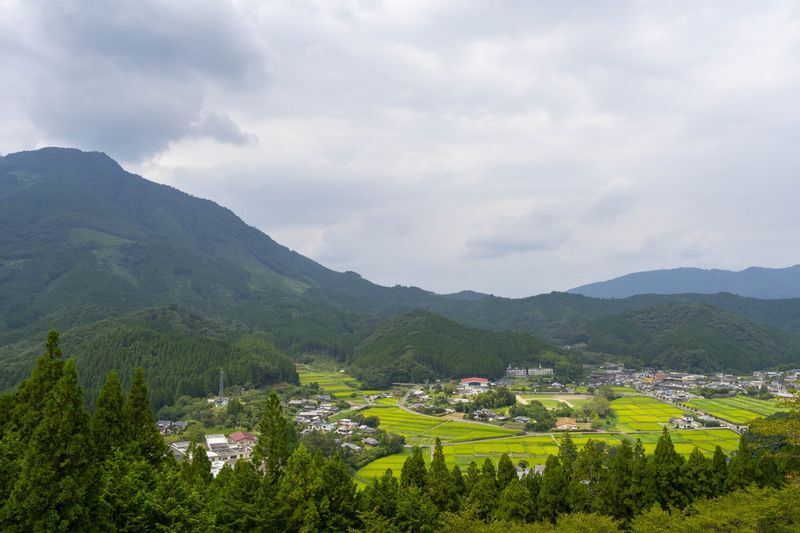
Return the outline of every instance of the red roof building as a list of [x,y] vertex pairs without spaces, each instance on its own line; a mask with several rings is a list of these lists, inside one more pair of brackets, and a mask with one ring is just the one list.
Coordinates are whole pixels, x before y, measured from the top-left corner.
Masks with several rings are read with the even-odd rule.
[[229,442],[233,444],[244,444],[242,445],[251,444],[255,444],[257,438],[251,433],[247,432],[237,431],[238,432],[231,433],[228,437]]

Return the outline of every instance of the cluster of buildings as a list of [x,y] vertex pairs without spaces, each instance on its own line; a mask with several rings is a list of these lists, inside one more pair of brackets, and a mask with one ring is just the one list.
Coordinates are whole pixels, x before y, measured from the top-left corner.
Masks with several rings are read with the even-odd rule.
[[540,365],[536,368],[525,368],[513,367],[509,364],[506,370],[506,375],[512,377],[552,377],[554,374],[554,368],[544,368]]
[[[256,436],[248,432],[237,431],[226,437],[222,434],[212,434],[206,435],[205,440],[202,444],[211,463],[211,473],[215,477],[227,463],[232,466],[239,460],[244,459],[249,460],[257,440]],[[177,460],[182,460],[190,457],[190,441],[179,441],[170,444],[170,449]]]
[[379,442],[375,437],[377,429],[345,417],[338,420],[330,420],[331,416],[339,412],[338,408],[331,402],[332,398],[328,395],[320,395],[313,399],[298,399],[290,400],[287,404],[290,409],[296,409],[295,420],[300,430],[301,435],[316,431],[336,434],[336,439],[342,448],[347,449],[354,453],[360,453],[364,447],[378,446]]

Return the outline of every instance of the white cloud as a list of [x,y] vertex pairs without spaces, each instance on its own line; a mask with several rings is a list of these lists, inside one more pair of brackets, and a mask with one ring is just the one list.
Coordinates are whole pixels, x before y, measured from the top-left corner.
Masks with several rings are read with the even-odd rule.
[[0,149],[5,152],[53,143],[103,150],[144,175],[222,203],[285,244],[336,269],[351,269],[384,284],[412,284],[447,293],[466,288],[515,296],[560,289],[641,269],[682,266],[740,268],[755,264],[778,266],[799,262],[790,244],[800,221],[797,140],[800,136],[800,14],[794,2],[589,3],[352,1],[112,2],[91,5],[66,1],[34,3],[0,0],[1,97],[7,104],[0,111]]

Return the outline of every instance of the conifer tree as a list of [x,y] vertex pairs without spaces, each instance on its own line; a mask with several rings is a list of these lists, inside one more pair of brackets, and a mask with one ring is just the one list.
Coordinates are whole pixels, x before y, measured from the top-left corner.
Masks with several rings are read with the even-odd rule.
[[682,508],[687,504],[683,475],[683,458],[676,452],[667,428],[665,426],[658,441],[652,460],[652,474],[658,501],[665,510],[672,508]]
[[630,501],[635,514],[651,507],[657,500],[655,481],[652,472],[653,468],[651,459],[645,453],[643,445],[640,439],[637,439],[633,452],[630,491]]
[[686,492],[690,499],[700,499],[709,497],[713,494],[712,466],[710,462],[696,446],[686,462],[684,476],[686,487]]
[[568,482],[565,474],[558,457],[550,455],[547,459],[541,481],[540,490],[538,498],[539,514],[542,519],[555,523],[558,515],[567,510],[565,498],[567,492]]
[[404,463],[401,472],[401,477],[400,482],[402,488],[413,486],[421,489],[425,489],[427,481],[427,473],[424,460],[421,449],[416,445],[412,450],[412,455],[407,458]]
[[256,503],[260,488],[260,479],[257,471],[250,461],[238,461],[232,469],[226,465],[218,475],[214,484],[214,513],[216,520],[216,526],[225,531],[254,531],[260,529],[259,514]]
[[129,446],[135,454],[143,458],[151,464],[159,464],[165,457],[168,452],[167,447],[155,424],[154,416],[150,406],[147,389],[142,368],[135,368],[128,397],[124,405],[123,410],[126,427],[126,436]]
[[517,474],[516,469],[513,464],[507,453],[503,453],[498,463],[497,474],[497,481],[499,490],[502,492],[512,481],[517,479]]
[[277,479],[288,463],[289,458],[297,443],[297,436],[293,425],[285,416],[277,394],[273,391],[269,396],[257,427],[259,437],[253,453],[252,460],[258,467],[263,467],[268,477],[273,480]]
[[517,479],[513,479],[505,487],[499,499],[496,517],[502,520],[518,522],[525,522],[531,514],[531,508],[533,501],[524,482]]
[[467,468],[467,472],[464,477],[465,485],[465,494],[469,494],[480,479],[480,471],[477,465],[476,461],[472,460]]
[[185,481],[191,486],[198,486],[203,487],[212,481],[211,467],[211,463],[204,447],[195,441],[192,441],[188,449],[188,457],[181,465]]
[[372,483],[362,492],[362,508],[368,513],[373,513],[387,519],[393,519],[396,513],[399,484],[390,467],[380,478],[373,478]]
[[90,452],[89,417],[85,410],[81,388],[78,384],[74,361],[70,359],[63,366],[63,374],[46,398],[40,419],[27,446],[22,462],[20,474],[12,491],[7,507],[14,529],[43,531],[68,530],[93,531],[101,525],[99,518],[99,470]]
[[98,457],[106,457],[122,447],[125,443],[126,432],[125,419],[123,412],[124,406],[124,400],[121,383],[116,371],[112,369],[109,374],[105,383],[98,396],[94,414],[91,421],[91,431]]
[[457,511],[460,503],[467,493],[465,481],[460,468],[456,463],[451,472],[451,482],[450,484],[453,496],[453,511]]
[[323,465],[321,475],[321,522],[327,531],[347,531],[357,526],[357,492],[356,485],[339,455],[332,455]]
[[15,397],[9,423],[9,429],[16,432],[18,440],[22,443],[27,443],[40,421],[48,396],[62,376],[64,363],[60,346],[59,332],[51,330],[47,337],[45,354],[39,357],[30,377],[22,382]]
[[419,533],[432,533],[437,531],[436,522],[438,512],[436,507],[429,497],[426,491],[414,485],[409,485],[401,488],[398,494],[397,506],[396,523],[398,527],[401,531],[405,531]]
[[726,483],[728,475],[728,469],[727,458],[722,450],[720,446],[716,446],[712,459],[711,471],[711,494],[713,498],[724,493],[726,489]]
[[322,482],[319,470],[312,457],[304,445],[300,445],[289,458],[279,483],[277,498],[281,511],[284,529],[291,531],[318,531],[320,526],[320,517],[318,505]]
[[561,467],[567,481],[571,481],[573,476],[576,460],[577,462],[578,451],[572,439],[569,431],[567,431],[562,438],[562,440],[559,446],[559,451],[558,455]]
[[623,440],[622,444],[614,449],[614,454],[599,486],[599,510],[619,520],[629,520],[633,515],[633,509],[630,501],[633,465],[633,450],[628,440]]
[[446,464],[440,439],[437,437],[435,443],[433,456],[428,473],[427,488],[429,496],[440,512],[453,507],[452,502],[452,486],[450,474]]

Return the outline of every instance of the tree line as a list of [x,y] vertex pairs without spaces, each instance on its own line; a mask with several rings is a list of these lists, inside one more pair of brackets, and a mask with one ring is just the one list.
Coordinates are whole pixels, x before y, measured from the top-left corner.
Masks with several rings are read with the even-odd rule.
[[[57,333],[52,332],[31,376],[13,394],[0,397],[0,529],[7,531],[336,531],[472,531],[486,529],[546,531],[576,523],[590,524],[585,530],[608,531],[624,527],[643,531],[663,513],[680,517],[682,510],[754,485],[773,492],[759,493],[764,501],[780,501],[788,475],[798,464],[782,459],[771,446],[751,446],[746,438],[731,458],[718,447],[710,459],[696,449],[686,460],[677,453],[666,428],[652,454],[647,454],[641,441],[613,446],[590,440],[580,451],[567,433],[556,455],[549,457],[542,473],[532,469],[521,476],[507,454],[496,465],[487,458],[480,466],[474,461],[462,472],[459,466],[448,467],[441,444],[437,439],[429,465],[417,446],[407,458],[397,478],[390,469],[360,492],[339,453],[312,452],[300,441],[276,394],[269,395],[257,426],[259,436],[251,461],[238,461],[234,467],[225,466],[215,479],[203,446],[192,443],[188,461],[176,462],[156,428],[142,370],[135,370],[126,394],[115,371],[111,371],[97,398],[93,415],[87,412],[74,360],[63,360]],[[796,428],[796,424],[781,419],[777,428]],[[796,441],[783,439],[786,446],[796,446]],[[794,484],[784,491],[796,494]]]

